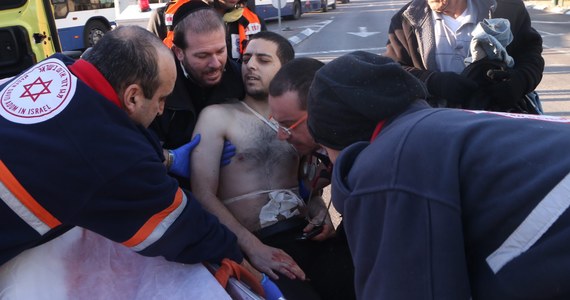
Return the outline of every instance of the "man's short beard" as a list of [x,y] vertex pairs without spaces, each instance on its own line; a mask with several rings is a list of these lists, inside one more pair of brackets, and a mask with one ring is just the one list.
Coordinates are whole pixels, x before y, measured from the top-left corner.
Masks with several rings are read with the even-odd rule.
[[268,99],[268,91],[259,90],[249,91],[251,90],[246,90],[247,95],[257,101],[267,101]]
[[191,68],[187,60],[183,60],[183,65],[185,69],[188,74],[188,79],[193,82],[199,85],[200,87],[205,88],[211,88],[219,84],[222,80],[224,71],[225,71],[225,65],[222,71],[222,75],[218,81],[219,82],[217,82],[213,84],[208,84],[202,80],[201,79],[200,77],[195,76],[195,74]]

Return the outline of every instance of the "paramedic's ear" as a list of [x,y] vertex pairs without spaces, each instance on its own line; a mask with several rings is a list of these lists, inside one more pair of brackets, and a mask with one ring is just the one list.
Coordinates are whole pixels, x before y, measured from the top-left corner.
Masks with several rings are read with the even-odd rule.
[[135,111],[137,102],[137,98],[141,96],[142,94],[142,90],[138,84],[132,84],[128,86],[124,89],[124,90],[119,97],[122,107],[129,115],[133,113]]
[[173,44],[171,49],[172,49],[176,57],[179,61],[183,61],[184,59],[184,54],[183,49],[182,49],[178,47],[174,44]]

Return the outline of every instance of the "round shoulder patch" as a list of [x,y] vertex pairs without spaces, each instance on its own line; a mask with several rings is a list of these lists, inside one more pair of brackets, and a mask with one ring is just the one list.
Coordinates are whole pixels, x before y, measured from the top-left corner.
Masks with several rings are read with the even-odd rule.
[[15,123],[26,124],[34,124],[48,120],[56,116],[65,109],[73,97],[75,93],[77,79],[67,68],[64,63],[59,60],[54,58],[49,58],[37,64],[16,78],[5,87],[0,93],[0,116]]

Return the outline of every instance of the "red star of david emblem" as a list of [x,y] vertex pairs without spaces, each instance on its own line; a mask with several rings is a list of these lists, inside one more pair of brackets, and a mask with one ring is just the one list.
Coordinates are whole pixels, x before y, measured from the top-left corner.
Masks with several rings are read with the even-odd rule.
[[49,85],[51,84],[52,80],[47,81],[43,81],[39,76],[33,83],[29,84],[25,84],[24,86],[25,92],[19,97],[30,97],[35,102],[41,94],[50,94],[51,92],[49,89]]

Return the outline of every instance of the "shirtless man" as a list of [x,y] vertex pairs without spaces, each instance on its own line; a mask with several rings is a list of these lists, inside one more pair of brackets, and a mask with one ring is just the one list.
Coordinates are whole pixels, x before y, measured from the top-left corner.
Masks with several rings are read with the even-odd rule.
[[[315,226],[306,221],[305,217],[316,224],[326,220],[326,225],[321,233],[314,238],[322,240],[335,234],[322,198],[316,197],[306,204],[297,195],[299,156],[295,149],[286,142],[276,138],[277,127],[269,121],[268,88],[270,81],[282,65],[294,57],[293,48],[287,40],[274,32],[263,32],[253,36],[245,51],[242,68],[243,80],[246,87],[246,96],[244,101],[210,106],[204,109],[199,118],[194,134],[202,134],[202,141],[192,154],[192,189],[203,206],[215,215],[238,236],[238,243],[254,266],[274,279],[287,299],[315,299],[319,298],[305,280],[307,271],[313,282],[316,272],[301,269],[312,269],[311,264],[323,250],[318,242],[300,242],[295,240],[304,230],[309,231]],[[222,151],[224,139],[230,139],[238,150],[231,164],[221,169],[218,157]],[[280,278],[276,272],[286,275]]]

